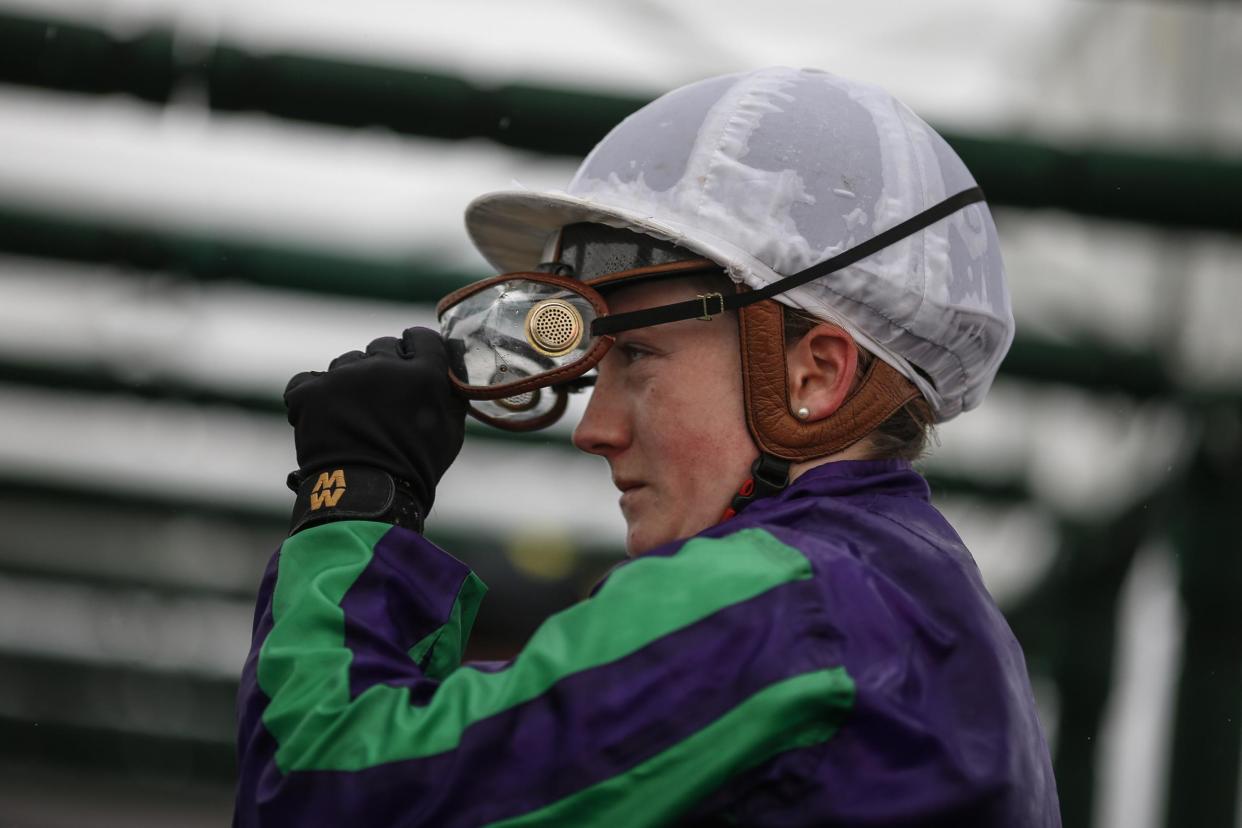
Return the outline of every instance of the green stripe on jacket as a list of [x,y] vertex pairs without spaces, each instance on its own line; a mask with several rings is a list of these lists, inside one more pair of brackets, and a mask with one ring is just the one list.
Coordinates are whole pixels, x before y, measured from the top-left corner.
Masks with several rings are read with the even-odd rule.
[[[350,701],[348,672],[352,654],[345,644],[342,598],[372,559],[374,546],[392,528],[385,524],[355,521],[326,524],[295,535],[282,548],[273,603],[273,627],[260,650],[257,679],[270,701],[262,720],[278,744],[276,759],[279,770],[359,770],[385,763],[434,755],[456,748],[469,725],[535,698],[569,675],[617,660],[673,632],[783,584],[812,578],[811,565],[801,553],[760,529],[746,529],[724,538],[690,540],[674,556],[641,558],[615,571],[598,594],[546,620],[509,668],[493,674],[465,668],[450,672],[426,706],[411,706],[408,688],[377,684]],[[797,680],[825,681],[817,672]],[[766,698],[767,689],[751,700]],[[444,633],[465,637],[461,630]]]
[[754,766],[779,753],[824,742],[836,733],[840,721],[853,705],[856,686],[843,667],[803,674],[774,684],[758,692],[703,729],[626,772],[530,813],[491,824],[488,828],[534,828],[538,826],[576,826],[595,825],[636,827],[664,825],[684,812],[686,804],[699,801],[728,780],[729,775]]

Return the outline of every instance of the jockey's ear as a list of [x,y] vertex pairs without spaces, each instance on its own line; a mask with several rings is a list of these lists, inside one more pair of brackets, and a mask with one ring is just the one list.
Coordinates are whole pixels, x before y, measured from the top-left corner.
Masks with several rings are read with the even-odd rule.
[[787,378],[790,406],[795,412],[804,407],[808,413],[806,419],[809,423],[829,416],[841,406],[853,388],[859,360],[858,348],[851,336],[839,326],[824,322],[811,329],[795,344],[789,345],[786,350]]

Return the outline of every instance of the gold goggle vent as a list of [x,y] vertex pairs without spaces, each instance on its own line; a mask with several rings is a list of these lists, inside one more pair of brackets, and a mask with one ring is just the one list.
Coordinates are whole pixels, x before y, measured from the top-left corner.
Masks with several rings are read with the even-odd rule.
[[531,346],[544,355],[554,357],[562,356],[577,347],[582,339],[584,331],[583,319],[577,308],[567,302],[557,299],[548,299],[538,303],[529,312],[526,319],[525,328],[526,337]]

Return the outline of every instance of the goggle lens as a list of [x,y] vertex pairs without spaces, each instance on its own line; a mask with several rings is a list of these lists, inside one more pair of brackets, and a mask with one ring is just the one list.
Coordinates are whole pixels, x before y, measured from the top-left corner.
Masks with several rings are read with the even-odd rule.
[[[568,369],[586,359],[594,343],[589,329],[599,312],[584,294],[557,284],[520,277],[493,282],[444,309],[439,319],[450,357],[450,370],[462,385],[493,398],[492,391]],[[499,398],[497,405],[511,413],[534,410],[541,404],[534,389]]]

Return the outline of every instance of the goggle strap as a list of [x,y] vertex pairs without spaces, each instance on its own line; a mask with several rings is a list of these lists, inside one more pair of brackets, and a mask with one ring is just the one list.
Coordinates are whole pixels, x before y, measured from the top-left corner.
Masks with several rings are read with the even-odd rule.
[[686,275],[697,272],[708,271],[723,273],[722,268],[710,259],[700,257],[646,266],[582,279],[583,283],[598,290],[604,287],[611,288],[622,282],[630,284],[651,279],[660,279],[675,275]]
[[849,266],[947,217],[968,205],[986,200],[982,189],[976,186],[957,193],[908,219],[837,255],[794,274],[782,278],[758,290],[728,295],[712,294],[673,304],[596,318],[591,327],[592,336],[608,335],[639,328],[696,318],[705,319],[728,310],[735,310],[767,299]]
[[541,415],[529,418],[511,417],[496,417],[486,414],[478,409],[471,400],[467,410],[471,416],[483,423],[506,431],[523,432],[538,430],[546,427],[560,419],[566,409],[568,401],[567,389],[562,386],[548,387],[548,392],[556,394],[556,398],[553,408]]

